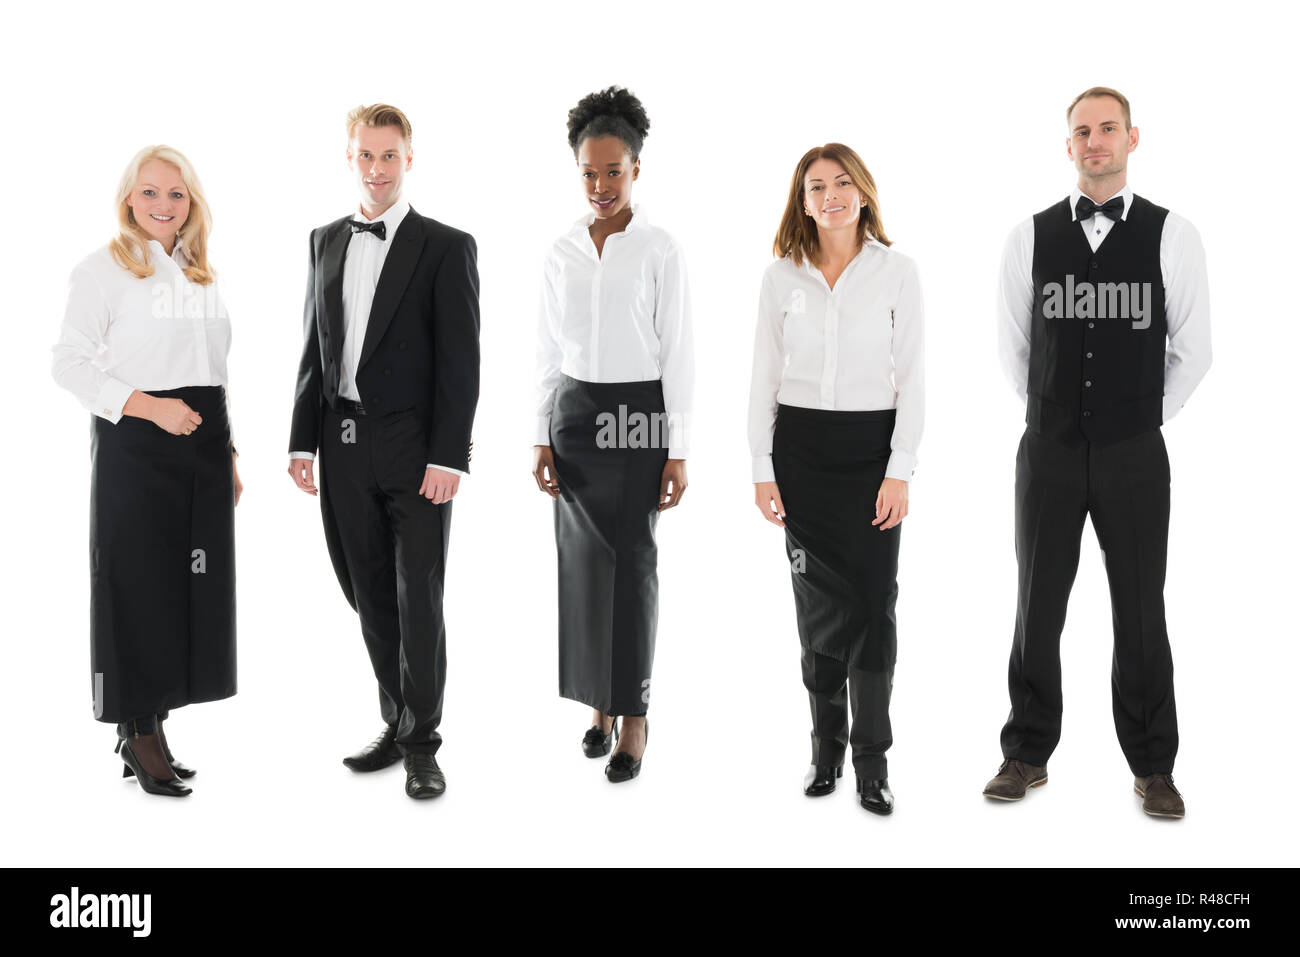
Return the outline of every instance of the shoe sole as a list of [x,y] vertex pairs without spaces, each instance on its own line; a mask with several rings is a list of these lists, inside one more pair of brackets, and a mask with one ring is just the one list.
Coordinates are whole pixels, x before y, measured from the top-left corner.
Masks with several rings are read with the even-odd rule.
[[805,790],[804,793],[806,797],[812,798],[823,797],[832,793],[837,789],[833,784],[831,787],[825,790]]
[[892,805],[889,809],[880,809],[866,806],[860,804],[860,807],[869,812],[881,816],[887,816],[893,813],[893,809]]
[[379,765],[372,766],[355,764],[347,758],[342,760],[343,765],[354,772],[359,773],[372,773],[376,771],[382,770],[395,764],[402,760],[400,755],[391,760]]
[[1010,796],[993,793],[986,790],[982,794],[987,798],[1007,802],[1014,802],[1023,800],[1029,789],[1039,787],[1047,783],[1049,777],[1045,776],[1043,778],[1033,781],[1026,785],[1026,793],[1016,796]]
[[408,796],[416,800],[433,799],[441,796],[446,792],[445,791],[422,791],[414,793],[407,792]]
[[[1141,810],[1149,816],[1171,819],[1183,819],[1186,812],[1166,812],[1156,811],[1148,809],[1144,806]],[[1133,791],[1145,800],[1146,795],[1143,791],[1135,786]]]

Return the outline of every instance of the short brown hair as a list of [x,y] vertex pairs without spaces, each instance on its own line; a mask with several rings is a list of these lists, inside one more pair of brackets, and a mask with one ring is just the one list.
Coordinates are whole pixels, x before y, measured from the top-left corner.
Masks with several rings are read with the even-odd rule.
[[848,146],[838,143],[830,143],[811,149],[800,159],[792,176],[786,207],[773,244],[774,256],[790,257],[795,265],[802,265],[805,259],[817,264],[820,253],[817,225],[803,212],[804,180],[812,163],[823,158],[839,163],[865,201],[857,222],[857,238],[860,245],[870,236],[885,246],[893,245],[884,233],[875,181],[860,156]]
[[1131,128],[1131,114],[1129,100],[1122,94],[1113,88],[1097,86],[1090,88],[1077,96],[1071,103],[1067,109],[1067,124],[1069,123],[1074,107],[1084,98],[1105,96],[1113,98],[1120,104],[1123,113],[1126,130]]
[[366,106],[358,106],[350,111],[347,118],[347,137],[350,145],[358,125],[362,125],[375,128],[386,127],[396,127],[400,130],[404,144],[409,151],[411,145],[412,135],[411,125],[404,113],[396,107],[383,103]]

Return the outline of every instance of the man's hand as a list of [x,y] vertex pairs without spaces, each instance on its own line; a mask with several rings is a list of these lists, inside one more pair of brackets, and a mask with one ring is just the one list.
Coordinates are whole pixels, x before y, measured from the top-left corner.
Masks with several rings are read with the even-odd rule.
[[237,468],[237,453],[232,452],[232,468],[235,504],[237,506],[242,495],[243,488],[243,484],[239,476]]
[[451,501],[458,490],[460,475],[430,466],[426,470],[418,493],[434,504],[441,504]]
[[291,459],[288,472],[298,488],[307,493],[314,496],[318,495],[318,490],[314,482],[313,459]]
[[686,465],[684,459],[668,459],[664,467],[661,477],[661,485],[658,508],[660,512],[674,507],[678,505],[687,487]]

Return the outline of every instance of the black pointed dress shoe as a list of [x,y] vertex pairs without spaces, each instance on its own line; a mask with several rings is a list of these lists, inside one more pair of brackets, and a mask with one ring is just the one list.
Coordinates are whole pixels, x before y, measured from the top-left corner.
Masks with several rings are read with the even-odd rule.
[[147,793],[165,796],[182,797],[190,794],[192,790],[174,775],[168,779],[155,778],[144,769],[134,751],[131,738],[119,738],[115,752],[119,752],[125,766],[123,777],[134,775],[141,788]]
[[408,796],[417,799],[436,798],[446,791],[446,779],[433,754],[425,753],[414,753],[406,756],[404,763],[407,774],[405,789]]
[[[608,781],[612,783],[622,783],[633,779],[639,775],[642,764],[642,758],[633,759],[628,752],[616,752],[606,765],[605,772]],[[648,746],[648,717],[645,723],[645,741]]]
[[843,766],[810,765],[804,780],[804,795],[811,797],[818,797],[828,795],[836,789],[836,780],[843,775]]
[[876,814],[885,815],[892,813],[894,806],[894,799],[887,778],[877,779],[867,779],[857,778],[857,790],[859,794],[859,803],[865,809]]
[[582,743],[582,748],[586,757],[594,759],[604,756],[610,752],[612,742],[617,741],[618,733],[618,721],[616,717],[608,734],[604,733],[598,725],[594,725],[585,733]]
[[396,726],[386,726],[385,731],[371,743],[360,751],[343,759],[343,764],[352,770],[358,772],[373,772],[389,766],[401,759],[401,754],[395,742],[397,731]]

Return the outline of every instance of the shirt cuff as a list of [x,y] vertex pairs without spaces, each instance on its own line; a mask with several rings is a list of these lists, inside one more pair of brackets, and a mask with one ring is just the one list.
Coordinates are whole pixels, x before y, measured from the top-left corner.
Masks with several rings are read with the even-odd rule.
[[898,479],[904,481],[911,481],[917,460],[915,455],[900,449],[896,449],[891,452],[884,477]]
[[105,381],[96,398],[95,414],[102,417],[115,424],[119,422],[123,415],[123,407],[135,389],[131,386],[117,379],[110,378]]
[[765,482],[774,482],[775,478],[771,455],[767,454],[754,457],[752,461],[752,480],[754,484]]
[[1182,407],[1181,403],[1178,403],[1175,397],[1165,395],[1163,398],[1163,405],[1162,422],[1166,423],[1172,419]]
[[315,452],[297,451],[289,452],[290,456],[290,459],[305,459],[309,461],[314,461],[315,456]]
[[436,468],[445,471],[454,473],[461,476],[465,476],[469,473],[450,467],[427,462],[426,468]]
[[536,420],[534,439],[534,445],[550,446],[550,429],[551,415],[538,417]]

